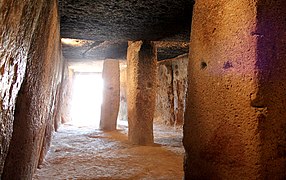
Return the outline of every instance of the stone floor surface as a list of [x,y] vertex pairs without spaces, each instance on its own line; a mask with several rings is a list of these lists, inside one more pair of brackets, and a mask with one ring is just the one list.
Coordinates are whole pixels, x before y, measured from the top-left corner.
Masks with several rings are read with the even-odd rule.
[[158,124],[154,126],[155,146],[140,146],[129,144],[127,136],[127,126],[121,125],[117,131],[111,132],[104,132],[91,127],[77,127],[70,124],[64,124],[54,135],[51,147],[44,163],[37,171],[33,179],[38,180],[66,179],[71,180],[123,180],[127,179],[134,180],[138,179],[147,180],[157,179],[166,180],[178,180],[183,178],[183,157],[184,151],[182,145],[182,128],[167,127]]

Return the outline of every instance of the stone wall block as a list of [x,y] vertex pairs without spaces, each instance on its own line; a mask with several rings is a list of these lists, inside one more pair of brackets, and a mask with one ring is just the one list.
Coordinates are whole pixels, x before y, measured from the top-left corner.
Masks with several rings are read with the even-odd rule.
[[158,81],[156,97],[156,104],[155,117],[154,121],[160,123],[168,125],[174,125],[179,126],[183,125],[184,119],[185,104],[187,85],[187,73],[188,55],[184,55],[171,59],[164,60],[158,62]]
[[127,65],[126,61],[124,61],[120,63],[120,106],[118,118],[123,121],[127,121],[128,117],[127,110]]
[[19,1],[9,0],[0,2],[0,52],[0,179],[3,170],[3,166],[6,158],[13,130],[14,112],[17,94],[22,83],[26,68],[28,54],[32,42],[32,38],[35,34],[36,27],[39,22],[39,16],[41,12],[43,1],[41,0],[36,3],[32,1]]
[[[39,13],[38,21],[34,22],[35,28],[33,36],[31,40],[31,45],[27,55],[27,67],[23,83],[18,94],[15,109],[12,137],[7,157],[5,161],[4,170],[2,175],[2,179],[31,179],[39,161],[41,152],[43,147],[49,147],[51,132],[53,128],[47,128],[47,125],[54,121],[53,116],[55,105],[56,88],[61,80],[61,75],[62,65],[60,43],[59,20],[58,13],[57,0],[45,1],[31,2],[31,7],[26,7],[32,12],[34,11]],[[34,21],[34,13],[33,16],[24,18],[29,18],[30,21]]]
[[286,179],[286,173],[286,110],[286,70],[286,19],[286,1],[280,0],[273,2],[260,0],[257,4],[257,29],[250,34],[257,39],[256,69],[258,80],[257,80],[259,87],[257,91],[252,94],[251,105],[255,110],[257,114],[258,126],[258,130],[261,142],[260,165],[261,163],[261,177],[265,179]]
[[103,100],[101,108],[101,110],[100,129],[105,130],[115,130],[116,128],[119,109],[120,99],[120,77],[119,60],[106,59],[104,62],[103,68],[102,77],[104,81],[103,96]]

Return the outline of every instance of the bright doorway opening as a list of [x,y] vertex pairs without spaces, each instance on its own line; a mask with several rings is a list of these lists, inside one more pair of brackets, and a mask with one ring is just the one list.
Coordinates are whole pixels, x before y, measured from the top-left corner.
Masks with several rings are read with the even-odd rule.
[[102,100],[103,94],[103,81],[101,73],[75,73],[73,87],[73,92],[71,112],[72,120],[72,124],[76,126],[87,126],[97,128],[99,128],[100,117]]

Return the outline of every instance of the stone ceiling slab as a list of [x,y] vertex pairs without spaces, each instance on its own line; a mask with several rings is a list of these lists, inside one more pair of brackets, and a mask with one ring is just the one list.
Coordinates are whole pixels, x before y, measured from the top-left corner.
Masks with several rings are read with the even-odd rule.
[[87,40],[104,41],[125,40],[123,41],[134,40],[160,40],[164,39],[180,41],[188,41],[190,32],[193,1],[191,0],[109,0],[105,1],[101,0],[60,0],[61,30],[61,36],[64,38],[83,39]]

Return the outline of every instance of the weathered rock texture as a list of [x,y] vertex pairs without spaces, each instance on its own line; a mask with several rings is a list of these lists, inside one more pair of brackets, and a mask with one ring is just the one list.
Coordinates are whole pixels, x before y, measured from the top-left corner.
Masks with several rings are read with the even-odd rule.
[[65,64],[64,69],[61,89],[60,98],[61,104],[60,102],[60,107],[58,110],[60,117],[57,117],[57,119],[60,119],[60,122],[55,122],[55,131],[57,131],[59,125],[71,121],[71,111],[70,113],[71,107],[71,103],[72,97],[74,76],[74,72],[72,69],[68,68],[68,64]]
[[156,97],[156,102],[155,121],[169,125],[182,125],[184,120],[185,101],[186,97],[187,85],[187,74],[188,56],[184,55],[176,58],[162,61],[158,62],[158,81]]
[[267,1],[259,0],[257,6],[257,23],[256,31],[250,34],[257,38],[256,57],[256,70],[258,79],[257,83],[259,88],[251,97],[251,106],[255,108],[257,112],[258,128],[260,137],[261,145],[260,164],[261,162],[261,177],[265,179],[286,179],[286,173],[286,110],[286,70],[286,30],[286,1],[280,0],[274,1]]
[[286,175],[286,130],[285,112],[286,100],[286,60],[286,33],[285,29],[286,25],[286,4],[285,0],[269,1],[262,0],[254,1],[245,0],[239,1],[197,0],[195,6],[191,39],[191,48],[189,68],[188,93],[183,141],[186,152],[185,167],[185,179],[284,179]]
[[102,76],[102,77],[104,81],[103,96],[103,100],[101,108],[101,110],[100,129],[105,130],[115,130],[116,128],[118,114],[119,110],[120,100],[120,77],[119,60],[116,60],[108,59],[104,61]]
[[34,42],[35,38],[40,38],[41,33],[35,30],[44,23],[48,15],[41,19],[42,15],[40,14],[45,14],[45,10],[44,1],[39,1],[36,3],[33,1],[15,1],[9,0],[7,1],[1,1],[0,4],[0,66],[0,109],[1,107],[0,114],[0,176],[1,176],[10,141],[12,134],[14,117],[13,117],[16,101],[16,97],[22,83],[25,72],[28,54],[28,52],[33,53],[38,47],[30,45]]
[[187,82],[187,74],[188,60],[188,56],[184,56],[186,57],[180,57],[182,58],[178,60],[174,62],[173,62],[172,66],[173,70],[173,78],[174,100],[175,120],[175,125],[183,125],[184,121],[184,115],[186,104],[186,93],[188,85]]
[[[18,62],[13,60],[15,58],[27,57],[27,68],[24,80],[18,95],[15,110],[15,115],[13,127],[13,133],[7,157],[5,163],[2,179],[31,179],[40,159],[42,148],[47,149],[49,145],[51,133],[53,126],[55,106],[56,88],[59,84],[61,79],[61,73],[62,65],[60,49],[60,41],[58,15],[57,0],[45,1],[41,0],[36,3],[33,1],[19,1],[7,2],[0,7],[5,7],[5,10],[1,8],[1,13],[10,13],[15,11],[15,14],[7,22],[10,27],[2,33],[9,33],[15,29],[20,30],[5,37],[4,46],[14,42],[17,48],[7,47],[12,55],[15,50],[15,55],[8,58],[11,60],[10,65]],[[23,64],[14,65],[13,72],[14,80],[18,79],[18,74],[21,78],[23,71],[17,71],[18,67],[25,68]],[[21,38],[29,35],[33,37],[26,39]],[[7,127],[11,128],[12,124],[11,119]],[[9,37],[16,37],[10,41],[6,41]],[[16,89],[10,93],[17,94]],[[23,19],[18,23],[17,18]],[[9,10],[10,5],[15,8]],[[24,17],[18,17],[18,14],[22,15]],[[2,72],[6,72],[4,67]],[[21,49],[23,47],[28,49]],[[8,52],[3,54],[9,54]]]
[[174,102],[174,97],[173,80],[173,76],[172,61],[164,61],[164,63],[158,63],[158,81],[156,97],[156,106],[154,118],[154,121],[162,123],[169,125],[174,125],[175,121]]
[[[61,83],[58,83],[56,89],[55,106],[54,119],[53,126],[51,123],[51,127],[52,125],[54,131],[57,131],[60,125],[71,121],[71,115],[70,113],[72,96],[73,88],[74,73],[72,69],[70,69],[68,63],[66,59],[62,57],[62,59],[64,63],[62,67],[61,75]],[[42,162],[38,163],[41,164],[41,163]]]
[[[55,48],[54,50],[55,56],[51,58],[56,58],[51,62],[56,64],[53,67],[52,63],[49,68],[51,68],[56,69],[53,71],[50,69],[51,72],[45,72],[47,73],[51,73],[50,76],[54,76],[53,80],[50,79],[50,83],[51,87],[50,91],[44,91],[41,93],[47,93],[45,95],[48,100],[50,94],[51,97],[50,102],[51,104],[46,104],[42,106],[47,108],[49,112],[48,119],[46,119],[46,126],[44,135],[42,143],[42,148],[40,154],[40,156],[38,162],[38,167],[43,164],[45,157],[49,150],[52,139],[52,134],[53,132],[58,130],[59,127],[62,122],[61,120],[61,116],[62,112],[65,113],[67,109],[62,108],[62,104],[64,99],[60,96],[63,92],[63,78],[65,74],[65,72],[63,68],[66,66],[67,62],[65,61],[61,62],[63,59],[61,55],[60,47],[57,41],[55,41]],[[49,103],[49,101],[46,101],[46,103]],[[55,81],[57,82],[52,82]]]
[[127,66],[128,70],[127,73],[128,82],[127,93],[128,115],[128,125],[129,123],[128,135],[129,141],[135,144],[146,145],[153,144],[154,139],[153,134],[153,122],[155,107],[156,90],[157,82],[157,65],[156,50],[151,42],[135,41],[133,42],[129,42],[129,45],[127,53]]
[[120,106],[118,118],[120,120],[126,121],[128,120],[127,105],[127,85],[128,87],[127,80],[127,62],[125,61],[120,61]]
[[106,40],[138,40],[142,39],[147,40],[155,40],[168,37],[172,39],[181,40],[188,40],[189,36],[193,3],[193,0],[148,0],[142,1],[126,0],[122,1],[114,0],[105,1],[97,0],[83,0],[79,1],[69,0],[60,0],[61,28],[61,36],[67,38],[97,40],[97,41]]

